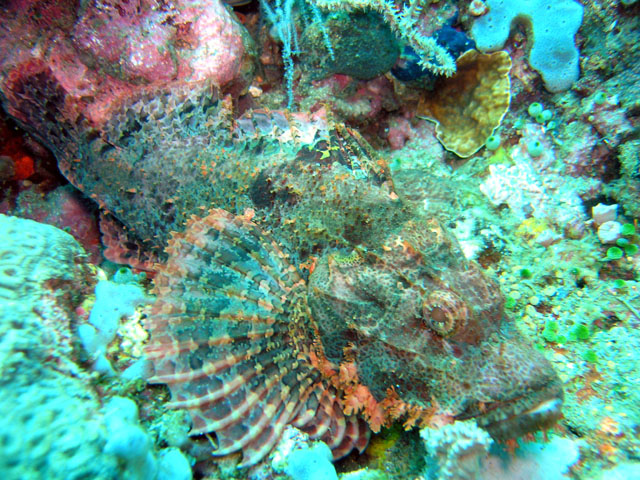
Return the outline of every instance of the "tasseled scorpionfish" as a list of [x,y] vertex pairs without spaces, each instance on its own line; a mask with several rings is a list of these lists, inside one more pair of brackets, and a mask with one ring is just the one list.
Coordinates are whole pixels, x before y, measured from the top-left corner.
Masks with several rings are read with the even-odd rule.
[[[248,144],[251,137],[261,144],[238,165],[220,160],[218,178],[230,178],[237,185],[245,185],[243,212],[238,215],[215,208],[202,217],[191,217],[182,233],[173,233],[167,251],[169,258],[154,280],[157,300],[149,324],[152,339],[147,351],[157,368],[153,382],[168,384],[172,395],[171,407],[188,409],[193,421],[192,435],[215,431],[219,456],[242,450],[244,466],[255,464],[272,450],[286,425],[293,425],[328,443],[336,458],[366,446],[369,433],[400,419],[408,426],[473,418],[495,438],[501,441],[550,426],[559,418],[563,394],[559,379],[544,357],[521,339],[504,310],[504,299],[496,283],[484,275],[476,264],[465,259],[455,239],[435,217],[415,212],[394,189],[388,170],[362,138],[348,129],[317,124],[305,133],[302,122],[278,113],[255,113],[238,120],[234,141]],[[246,169],[244,176],[233,170]]]
[[146,351],[156,367],[152,382],[168,384],[172,397],[170,407],[188,410],[193,422],[192,435],[215,432],[218,456],[242,450],[244,467],[259,462],[276,445],[284,428],[291,424],[328,443],[336,458],[366,447],[369,434],[397,420],[409,427],[473,418],[498,441],[551,426],[559,418],[563,395],[560,379],[542,355],[521,339],[504,308],[504,299],[496,282],[485,276],[474,262],[466,260],[454,238],[433,213],[415,209],[395,186],[385,163],[354,130],[318,119],[275,112],[253,112],[236,119],[223,115],[224,105],[213,89],[200,99],[194,93],[158,95],[124,107],[111,128],[89,138],[75,153],[83,161],[69,162],[66,174],[84,188],[146,245],[167,245],[166,257],[155,278],[156,302],[149,318],[150,342]]

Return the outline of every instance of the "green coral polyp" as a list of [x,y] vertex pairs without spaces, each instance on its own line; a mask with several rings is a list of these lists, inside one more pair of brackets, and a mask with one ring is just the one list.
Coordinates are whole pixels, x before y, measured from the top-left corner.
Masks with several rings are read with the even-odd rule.
[[519,272],[521,278],[525,279],[529,279],[532,278],[533,274],[531,270],[527,268],[522,268]]
[[553,320],[548,320],[545,325],[545,327],[542,332],[542,336],[544,340],[550,343],[556,343],[558,340],[558,323]]
[[529,106],[528,111],[529,115],[530,115],[535,118],[536,117],[541,114],[543,110],[543,106],[538,102],[534,102]]
[[606,256],[605,260],[618,260],[622,258],[624,254],[624,252],[621,248],[617,247],[609,247],[611,248],[607,249]]
[[575,336],[576,339],[581,341],[585,341],[589,339],[591,335],[591,332],[588,326],[584,324],[577,324],[572,331],[572,336]]
[[635,235],[636,231],[634,224],[630,223],[626,223],[622,225],[621,231],[621,235],[626,236],[631,236]]
[[607,95],[604,91],[599,91],[594,95],[593,99],[596,104],[600,105],[604,104],[607,100]]
[[500,146],[501,140],[499,135],[492,135],[487,138],[485,145],[488,150],[493,151],[497,150]]
[[538,140],[533,140],[527,143],[527,150],[532,157],[537,157],[541,155],[544,151],[544,147],[542,143]]
[[626,286],[626,281],[623,279],[615,279],[613,282],[614,288],[619,289],[625,288]]
[[597,353],[593,350],[586,350],[588,351],[584,351],[581,355],[582,359],[589,363],[597,363],[598,359]]

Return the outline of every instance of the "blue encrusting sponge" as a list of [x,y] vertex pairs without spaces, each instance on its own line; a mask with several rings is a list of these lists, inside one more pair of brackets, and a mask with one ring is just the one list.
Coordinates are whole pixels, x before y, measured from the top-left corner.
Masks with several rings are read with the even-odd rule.
[[490,12],[474,21],[471,31],[471,35],[480,51],[494,51],[503,47],[508,38],[513,23],[521,22],[527,27],[531,49],[529,55],[529,65],[541,74],[547,91],[556,92],[568,89],[579,78],[579,51],[574,42],[574,37],[582,22],[583,6],[572,0],[485,0]]

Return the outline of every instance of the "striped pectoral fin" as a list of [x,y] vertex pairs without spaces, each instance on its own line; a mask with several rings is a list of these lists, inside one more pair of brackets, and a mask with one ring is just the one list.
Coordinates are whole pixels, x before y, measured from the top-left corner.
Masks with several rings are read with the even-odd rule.
[[280,439],[283,431],[291,419],[292,409],[291,403],[282,403],[279,407],[277,414],[272,417],[272,421],[267,425],[262,427],[250,441],[242,447],[243,456],[243,460],[239,467],[244,467],[253,465],[259,461],[269,453],[275,446]]
[[311,438],[323,440],[332,450],[333,459],[337,460],[346,456],[355,449],[362,453],[368,444],[371,432],[366,422],[360,417],[353,415],[345,416],[336,395],[335,395],[330,388],[323,390],[318,389],[307,401],[307,408],[302,411],[292,424],[309,434]]
[[368,424],[363,418],[356,417],[358,429],[356,436],[354,438],[354,446],[358,451],[359,453],[363,453],[367,447],[369,443],[371,436],[371,430]]
[[194,418],[193,434],[211,432],[243,420],[254,410],[258,410],[263,406],[269,404],[269,396],[278,390],[289,373],[299,368],[299,363],[292,350],[284,348],[269,350],[265,349],[242,357],[228,357],[222,360],[220,369],[209,375],[199,376],[197,380],[164,378],[171,390],[174,401],[168,403],[169,407],[190,409]]
[[166,266],[157,273],[155,293],[159,297],[147,323],[152,335],[146,352],[157,368],[152,383],[167,383],[173,395],[169,407],[187,409],[193,420],[192,434],[215,433],[218,447],[213,454],[222,455],[241,450],[243,454],[243,466],[251,465],[264,458],[279,440],[287,424],[314,425],[314,434],[319,438],[332,430],[343,437],[348,427],[344,417],[336,415],[334,394],[325,387],[320,373],[306,357],[313,341],[309,334],[305,306],[306,290],[298,271],[287,262],[287,256],[276,243],[245,217],[237,217],[221,210],[212,210],[206,218],[189,220],[186,232],[174,235],[167,250],[170,256]]
[[321,439],[330,429],[333,417],[333,405],[334,399],[331,392],[323,385],[318,385],[313,393],[318,399],[312,402],[317,407],[313,415],[309,417],[309,421],[299,427],[313,439]]
[[235,420],[222,428],[215,429],[219,444],[218,448],[213,454],[222,455],[238,450],[243,450],[243,461],[241,466],[248,466],[254,464],[269,453],[279,440],[284,429],[288,425],[298,409],[301,402],[311,387],[317,374],[313,371],[309,370],[301,375],[301,370],[288,372],[271,385],[267,385],[267,393],[263,400],[256,404],[249,410],[242,412],[241,419]]
[[327,444],[332,451],[340,445],[345,434],[347,426],[347,422],[341,407],[338,401],[333,401],[331,419],[328,431],[322,435],[321,439]]
[[[187,371],[193,372],[197,365],[206,361],[209,369],[213,368],[207,359],[211,350],[216,348],[219,353],[217,357],[221,360],[226,357],[229,364],[234,364],[252,354],[281,347],[284,343],[282,338],[288,331],[286,325],[278,324],[269,324],[263,319],[257,321],[241,312],[233,314],[221,315],[216,319],[215,329],[210,325],[195,321],[187,328],[174,328],[171,334],[158,338],[146,348],[147,358],[156,362],[156,373],[157,377],[153,383],[169,383],[163,379],[159,368],[164,358],[173,363],[174,374],[179,373],[178,361]],[[242,348],[244,344],[251,344],[249,348]],[[166,367],[162,371],[168,373]]]
[[346,417],[346,428],[339,444],[334,448],[332,448],[332,453],[334,461],[345,457],[355,449],[362,454],[368,445],[371,434],[371,431],[368,425],[362,418],[353,415]]
[[243,461],[241,466],[249,466],[254,464],[269,453],[275,446],[279,440],[286,426],[293,423],[292,421],[302,409],[307,399],[318,386],[319,376],[315,370],[310,369],[307,373],[302,375],[298,372],[289,378],[285,383],[292,386],[286,390],[286,393],[281,393],[283,401],[279,408],[278,414],[273,416],[273,420],[267,428],[263,428],[250,442],[243,446]]
[[314,387],[306,398],[305,402],[301,404],[295,416],[291,421],[291,425],[297,428],[301,429],[312,422],[315,419],[320,401],[320,394],[326,387],[321,383],[318,385],[314,385]]
[[232,310],[236,307],[266,315],[278,313],[282,314],[287,298],[291,291],[303,285],[300,275],[289,263],[286,255],[274,240],[265,235],[257,226],[243,217],[236,217],[223,210],[212,210],[208,216],[202,219],[189,221],[187,232],[174,234],[168,249],[170,257],[165,267],[160,270],[157,283],[161,294],[169,290],[173,298],[161,299],[161,303],[176,300],[182,303],[184,311],[193,312],[211,311],[215,313],[221,309]]

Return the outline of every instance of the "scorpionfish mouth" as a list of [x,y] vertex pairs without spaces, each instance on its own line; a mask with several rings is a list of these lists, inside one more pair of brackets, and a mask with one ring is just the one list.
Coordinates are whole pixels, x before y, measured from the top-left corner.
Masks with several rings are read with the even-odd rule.
[[563,391],[562,382],[550,364],[541,353],[516,337],[505,337],[505,343],[481,350],[487,355],[475,374],[474,393],[471,398],[484,399],[484,403],[477,400],[467,400],[461,413],[456,415],[456,419],[462,420],[474,417],[479,426],[485,429],[497,441],[503,441],[552,427],[562,417]]
[[523,398],[515,399],[509,402],[497,404],[494,408],[488,407],[487,413],[476,418],[478,425],[486,430],[497,441],[503,441],[552,427],[562,416],[561,408],[563,403],[563,390],[559,383],[550,385],[549,388],[539,393],[534,400],[530,398]]

